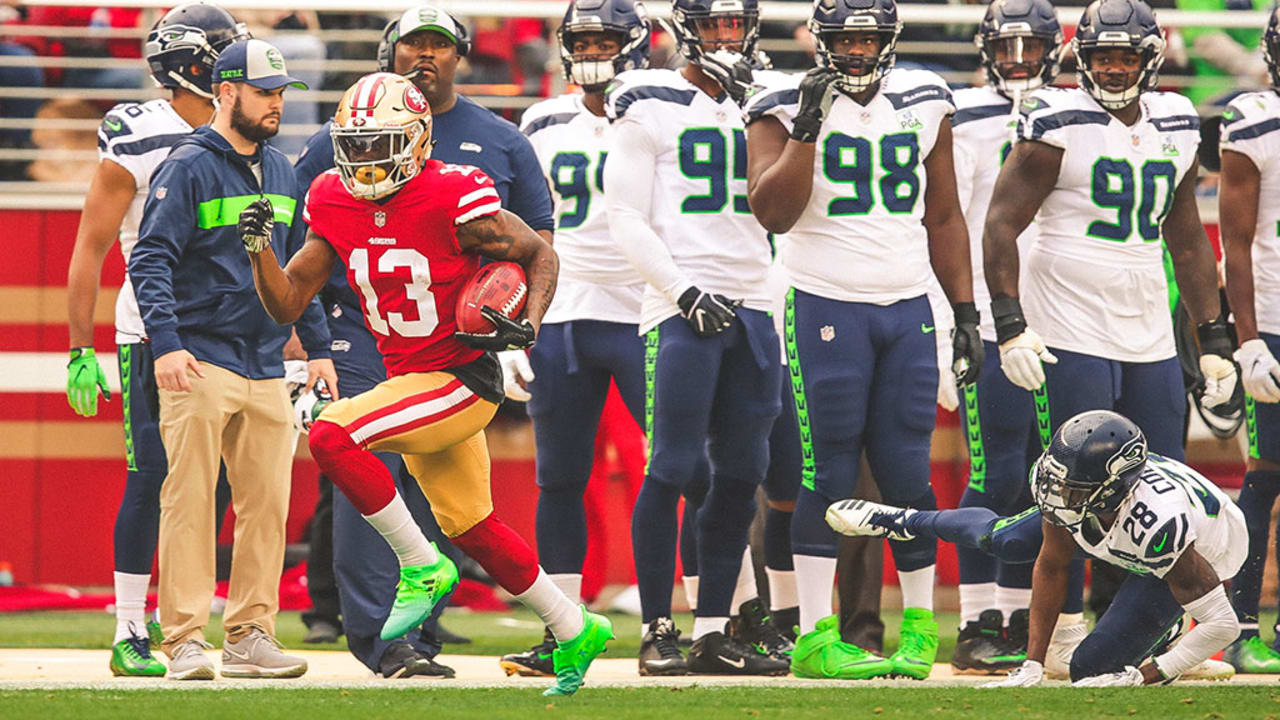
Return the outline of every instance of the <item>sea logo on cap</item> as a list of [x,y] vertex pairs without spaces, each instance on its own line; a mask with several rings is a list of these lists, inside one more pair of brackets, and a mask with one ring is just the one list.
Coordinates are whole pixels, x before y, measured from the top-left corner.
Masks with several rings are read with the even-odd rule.
[[419,9],[419,22],[423,24],[434,24],[438,19],[438,12],[436,8],[426,6]]
[[273,48],[269,48],[266,53],[267,61],[272,68],[283,73],[285,67],[283,58],[279,50]]
[[416,86],[410,85],[405,89],[404,103],[407,109],[416,113],[425,113],[428,109],[428,104],[421,92]]

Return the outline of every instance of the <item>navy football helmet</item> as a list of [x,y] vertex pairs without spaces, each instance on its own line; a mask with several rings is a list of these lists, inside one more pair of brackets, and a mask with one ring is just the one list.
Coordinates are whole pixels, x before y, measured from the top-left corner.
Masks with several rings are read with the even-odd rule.
[[[651,27],[644,4],[638,0],[571,0],[558,34],[560,53],[567,78],[589,92],[597,92],[603,89],[616,74],[647,66],[650,50]],[[575,35],[589,32],[605,32],[617,34],[620,50],[611,57],[596,57],[592,59],[574,60],[573,49]]]
[[[671,27],[681,54],[691,61],[696,61],[705,53],[724,50],[749,59],[755,55],[759,32],[759,0],[672,0]],[[737,31],[732,39],[717,43],[712,47],[706,47],[698,26],[718,26],[726,23]],[[739,46],[732,48],[721,47],[722,44]]]
[[[838,82],[844,89],[856,92],[870,87],[892,69],[896,59],[896,43],[902,27],[894,0],[816,0],[808,26],[815,43],[818,64],[841,71]],[[875,56],[863,56],[835,53],[831,45],[831,34],[852,31],[878,32],[881,39],[880,52]]]
[[1262,40],[1263,57],[1266,63],[1273,88],[1280,90],[1280,4],[1272,8]]
[[[1060,69],[1060,56],[1063,34],[1053,6],[1048,0],[995,0],[988,7],[975,39],[989,83],[1003,94],[1009,96],[1016,92],[1027,92],[1052,83]],[[1044,47],[1038,57],[1024,56],[1024,41],[1031,38],[1042,40]],[[1003,42],[1008,44],[1012,61],[997,62],[997,49]],[[1016,73],[1022,77],[1010,77]]]
[[[1163,62],[1166,44],[1163,32],[1150,6],[1140,0],[1094,0],[1085,10],[1077,28],[1073,43],[1079,69],[1079,84],[1106,109],[1120,109],[1133,103],[1143,91],[1152,89],[1156,86],[1159,68]],[[1122,90],[1106,90],[1093,67],[1093,56],[1096,51],[1108,48],[1125,48],[1138,52],[1141,58],[1141,66],[1136,78]]]
[[221,50],[235,41],[250,38],[244,24],[236,22],[231,13],[216,5],[200,1],[177,6],[165,14],[150,31],[143,50],[153,77],[161,86],[168,88],[183,88],[206,98],[213,98],[212,85],[212,70]]
[[1137,482],[1148,458],[1146,438],[1136,424],[1118,413],[1103,410],[1080,413],[1066,421],[1055,434],[1049,447],[1034,464],[1031,480],[1033,496],[1043,516],[1055,525],[1068,528],[1078,526],[1088,517],[1115,511]]

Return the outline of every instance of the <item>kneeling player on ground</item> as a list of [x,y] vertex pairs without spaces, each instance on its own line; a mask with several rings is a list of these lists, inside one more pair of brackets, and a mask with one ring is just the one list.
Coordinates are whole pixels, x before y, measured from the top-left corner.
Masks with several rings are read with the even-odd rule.
[[[1052,627],[1066,595],[1068,566],[1078,549],[1131,572],[1108,611],[1070,657],[1070,677],[1075,684],[1093,686],[1138,685],[1168,682],[1192,671],[1201,678],[1205,661],[1237,638],[1240,627],[1225,592],[1222,579],[1234,576],[1247,553],[1247,531],[1242,513],[1216,486],[1185,464],[1147,452],[1146,438],[1136,424],[1116,413],[1104,410],[1081,413],[1064,423],[1032,470],[1032,488],[1037,507],[1014,517],[998,517],[989,509],[976,507],[939,511],[918,511],[855,500],[837,502],[828,509],[827,520],[838,532],[850,535],[886,535],[893,538],[938,538],[987,551],[1007,562],[1035,562],[1026,663],[996,686],[1030,686],[1041,682]],[[1199,623],[1173,647],[1161,652],[1166,633],[1179,624],[1185,612]]]
[[[483,432],[503,398],[501,371],[491,351],[531,346],[556,285],[558,262],[553,249],[514,215],[503,210],[490,179],[474,167],[430,161],[431,115],[426,99],[408,79],[384,72],[363,77],[344,94],[332,128],[337,168],[317,177],[308,195],[305,217],[311,228],[305,245],[283,271],[267,247],[255,241],[271,223],[271,208],[261,200],[240,216],[240,230],[250,254],[262,303],[278,321],[295,316],[323,286],[341,253],[352,285],[362,295],[365,318],[385,358],[389,379],[365,393],[329,405],[310,430],[310,448],[321,468],[390,544],[401,564],[401,580],[382,637],[396,637],[421,623],[457,581],[457,568],[422,535],[376,451],[398,452],[419,482],[444,532],[507,590],[540,615],[559,642],[553,658],[558,682],[545,694],[572,694],[581,686],[586,669],[613,634],[609,620],[572,604],[541,570],[529,545],[494,516],[489,486],[489,460]],[[458,334],[454,311],[459,293],[481,264],[481,256],[520,263],[528,275],[527,317],[516,321],[485,308],[496,330],[486,335]]]

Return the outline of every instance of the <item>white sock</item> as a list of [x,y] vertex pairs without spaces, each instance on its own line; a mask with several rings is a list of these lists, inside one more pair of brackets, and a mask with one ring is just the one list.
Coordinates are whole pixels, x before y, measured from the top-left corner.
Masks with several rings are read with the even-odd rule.
[[548,574],[551,582],[565,594],[571,602],[578,605],[582,603],[581,595],[582,573],[558,573],[556,574]]
[[[150,574],[138,574],[114,572],[113,579],[115,598],[116,626],[113,644],[128,638],[136,632],[141,637],[147,637],[145,610],[146,598],[150,583]],[[130,629],[131,622],[134,627]]]
[[1060,613],[1055,627],[1063,627],[1080,624],[1084,622],[1084,616],[1082,612],[1080,613]]
[[993,581],[985,583],[963,583],[959,585],[960,621],[962,627],[969,622],[976,622],[982,611],[996,607],[996,585]]
[[396,555],[401,567],[427,565],[431,565],[438,561],[438,553],[425,537],[417,524],[413,519],[402,497],[397,492],[390,503],[382,509],[364,517],[386,540]]
[[759,596],[751,553],[749,544],[744,550],[741,566],[731,603],[730,613],[735,616],[742,604]]
[[935,573],[936,565],[930,565],[918,570],[908,572],[898,571],[899,578],[904,608],[915,608],[932,611]]
[[800,619],[800,634],[811,632],[815,629],[817,621],[833,614],[832,591],[835,579],[837,562],[836,558],[802,555],[793,555]]
[[774,570],[766,567],[766,573],[769,585],[770,605],[770,610],[773,611],[795,607],[798,605],[796,578],[794,570]]
[[516,596],[517,600],[536,613],[551,630],[556,639],[561,642],[571,640],[579,635],[584,628],[583,609],[568,598],[540,567],[538,574],[533,584],[524,592]]
[[694,575],[692,576],[682,576],[682,582],[684,589],[688,606],[691,612],[695,612],[697,608],[697,601],[699,586],[699,576]]
[[1031,597],[1031,588],[1009,588],[998,585],[995,590],[995,607],[1001,610],[1006,624],[1014,611],[1028,608]]
[[695,641],[704,636],[712,633],[719,632],[724,633],[729,617],[695,617],[692,638]]

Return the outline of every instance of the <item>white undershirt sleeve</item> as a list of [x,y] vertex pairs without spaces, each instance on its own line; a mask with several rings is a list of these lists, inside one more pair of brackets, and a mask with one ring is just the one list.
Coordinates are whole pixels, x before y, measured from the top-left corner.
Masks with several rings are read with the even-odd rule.
[[1184,605],[1184,609],[1195,619],[1197,625],[1177,642],[1171,649],[1154,659],[1156,666],[1166,678],[1175,678],[1224,648],[1238,637],[1240,628],[1236,615],[1227,596],[1223,585],[1219,584],[1212,590],[1201,597]]
[[653,188],[653,180],[656,174],[656,149],[654,141],[645,127],[639,122],[624,118],[613,124],[613,138],[604,172],[605,199],[611,237],[646,282],[663,293],[674,303],[692,284],[678,268],[665,244],[650,225]]

